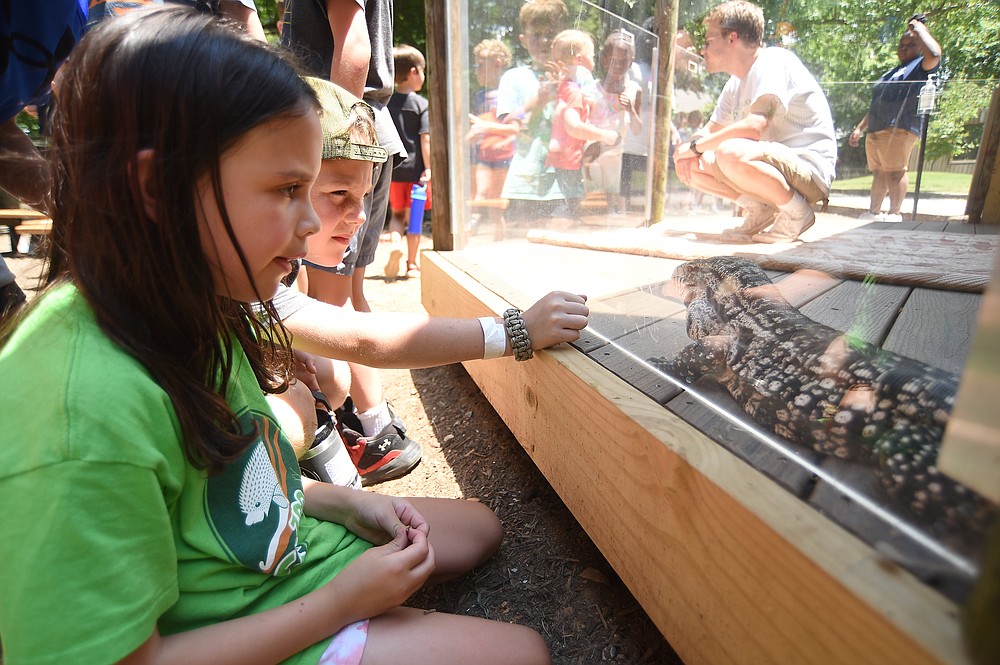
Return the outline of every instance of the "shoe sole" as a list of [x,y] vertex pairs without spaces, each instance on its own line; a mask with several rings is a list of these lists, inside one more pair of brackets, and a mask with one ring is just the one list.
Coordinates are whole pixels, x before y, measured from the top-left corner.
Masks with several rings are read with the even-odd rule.
[[418,465],[422,458],[422,448],[418,445],[414,445],[396,455],[389,454],[374,467],[370,467],[368,471],[361,473],[361,480],[364,487],[394,479],[406,475]]

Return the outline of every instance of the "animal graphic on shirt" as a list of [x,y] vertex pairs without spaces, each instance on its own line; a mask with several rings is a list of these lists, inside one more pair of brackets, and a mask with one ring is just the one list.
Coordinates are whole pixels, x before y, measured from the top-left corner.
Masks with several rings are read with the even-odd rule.
[[289,499],[284,493],[273,466],[262,442],[257,442],[244,471],[239,492],[240,509],[246,517],[245,522],[247,526],[262,522],[269,514],[272,504],[280,510],[275,532],[270,543],[267,560],[259,563],[261,570],[268,570],[273,564],[279,542],[287,524],[290,505]]

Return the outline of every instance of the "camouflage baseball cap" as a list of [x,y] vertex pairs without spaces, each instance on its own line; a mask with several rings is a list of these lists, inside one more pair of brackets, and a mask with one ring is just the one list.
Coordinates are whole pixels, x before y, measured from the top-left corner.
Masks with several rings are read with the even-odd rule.
[[337,85],[327,80],[315,77],[305,77],[306,82],[315,90],[322,108],[321,123],[323,138],[322,159],[344,159],[383,163],[387,161],[388,155],[387,151],[377,144],[377,138],[373,144],[352,143],[351,137],[355,122],[352,118],[352,111],[369,121],[373,138],[375,134],[374,112],[369,105]]

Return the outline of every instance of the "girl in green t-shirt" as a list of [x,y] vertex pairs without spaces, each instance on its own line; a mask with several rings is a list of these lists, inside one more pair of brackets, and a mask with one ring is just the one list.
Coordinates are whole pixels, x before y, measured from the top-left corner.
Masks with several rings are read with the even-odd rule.
[[462,574],[497,551],[503,531],[491,510],[475,502],[390,497],[306,480],[263,395],[283,391],[291,381],[290,340],[269,301],[320,225],[309,196],[320,169],[323,138],[317,96],[280,54],[226,24],[183,8],[135,11],[95,27],[74,51],[57,81],[53,136],[53,225],[47,289],[0,334],[0,376],[19,391],[0,391],[0,411],[8,413],[0,437],[0,632],[5,663],[350,663],[354,665],[550,663],[541,636],[522,626],[401,607],[423,584]]

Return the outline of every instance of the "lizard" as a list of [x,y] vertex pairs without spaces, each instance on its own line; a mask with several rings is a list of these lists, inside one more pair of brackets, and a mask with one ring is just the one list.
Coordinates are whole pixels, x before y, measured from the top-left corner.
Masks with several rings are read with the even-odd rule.
[[784,438],[819,452],[871,466],[888,495],[934,529],[985,531],[996,514],[992,504],[972,490],[941,473],[936,464],[943,434],[955,401],[959,377],[944,370],[876,346],[810,319],[786,301],[761,268],[749,259],[725,256],[688,261],[677,268],[671,278],[685,299],[687,335],[695,341],[672,358],[652,358],[649,362],[689,385],[706,374],[717,380],[756,423]]

